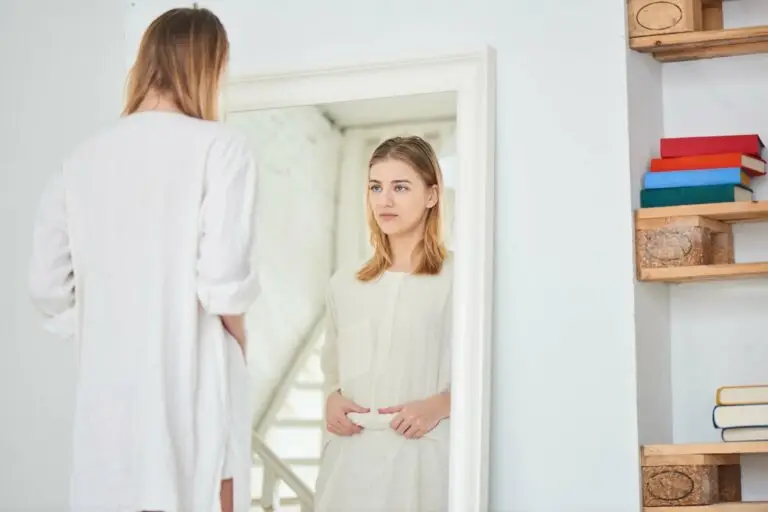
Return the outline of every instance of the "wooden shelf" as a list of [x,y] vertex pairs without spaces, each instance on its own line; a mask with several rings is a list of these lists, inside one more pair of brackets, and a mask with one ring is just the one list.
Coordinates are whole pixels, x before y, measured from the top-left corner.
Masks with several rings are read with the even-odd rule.
[[768,25],[760,26],[714,30],[707,30],[633,37],[630,41],[630,48],[641,53],[650,53],[660,62],[676,62],[761,53],[768,53]]
[[768,512],[768,502],[732,502],[730,503],[720,503],[708,505],[680,506],[665,506],[643,507],[643,512]]
[[768,454],[768,442],[719,442],[709,443],[646,445],[641,447],[641,462],[643,477],[643,512],[768,512],[768,502],[742,501],[741,456],[748,454]]
[[768,221],[768,201],[754,201],[750,202],[742,201],[741,202],[719,203],[649,208],[641,208],[636,211],[636,219],[641,220],[661,219],[672,217],[700,216],[724,222],[735,222]]
[[[753,201],[650,208],[640,208],[635,213],[635,218],[637,253],[637,277],[640,281],[673,283],[677,284],[696,281],[725,280],[768,277],[768,262],[736,263],[733,258],[733,239],[731,224],[736,223],[768,221],[768,201]],[[683,239],[681,245],[692,244],[700,251],[710,250],[717,252],[713,261],[706,259],[681,262],[667,266],[654,262],[653,252],[643,245],[648,243],[641,234],[656,230],[660,233],[671,229],[673,233],[661,245],[663,251],[666,244],[671,246]],[[712,233],[712,242],[694,242],[698,228]],[[711,243],[711,248],[706,249],[700,244]],[[681,230],[675,235],[675,230]]]
[[760,262],[756,263],[742,263],[705,265],[641,269],[639,278],[643,281],[656,282],[681,283],[697,281],[718,280],[731,280],[764,277],[768,276],[768,262]]
[[676,444],[644,445],[641,449],[641,458],[645,461],[647,457],[668,456],[697,455],[731,455],[754,454],[768,454],[768,442],[730,442],[700,443]]

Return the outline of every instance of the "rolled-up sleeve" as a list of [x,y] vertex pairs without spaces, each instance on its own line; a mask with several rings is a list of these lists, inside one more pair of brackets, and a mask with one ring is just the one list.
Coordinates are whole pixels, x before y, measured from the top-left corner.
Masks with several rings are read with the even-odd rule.
[[49,331],[64,337],[69,337],[74,334],[75,318],[75,279],[70,247],[70,239],[67,218],[66,196],[63,171],[59,171],[50,178],[45,187],[39,205],[33,230],[32,251],[29,268],[28,281],[30,296],[33,304],[44,317],[44,327]]
[[200,222],[201,226],[197,271],[197,293],[202,306],[209,314],[226,315],[236,315],[245,313],[259,294],[260,286],[254,262],[257,183],[257,169],[253,156],[242,138],[229,136],[216,138],[208,151],[205,188],[202,201]]

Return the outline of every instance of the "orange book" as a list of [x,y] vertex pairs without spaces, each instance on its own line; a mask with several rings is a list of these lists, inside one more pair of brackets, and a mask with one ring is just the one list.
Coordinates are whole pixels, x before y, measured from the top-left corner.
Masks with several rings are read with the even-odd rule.
[[731,168],[740,168],[747,174],[753,177],[766,175],[766,162],[761,159],[741,153],[720,153],[722,154],[701,155],[667,158],[655,158],[651,160],[649,170],[653,172],[684,171]]

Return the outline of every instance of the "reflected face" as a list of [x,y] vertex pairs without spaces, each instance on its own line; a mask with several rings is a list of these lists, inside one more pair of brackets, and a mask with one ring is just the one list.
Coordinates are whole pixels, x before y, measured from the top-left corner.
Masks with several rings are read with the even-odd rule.
[[437,202],[437,192],[436,187],[428,187],[418,173],[408,164],[399,160],[389,159],[375,164],[370,168],[368,198],[370,207],[379,227],[386,235],[395,236],[412,232],[423,224],[428,209],[434,207]]

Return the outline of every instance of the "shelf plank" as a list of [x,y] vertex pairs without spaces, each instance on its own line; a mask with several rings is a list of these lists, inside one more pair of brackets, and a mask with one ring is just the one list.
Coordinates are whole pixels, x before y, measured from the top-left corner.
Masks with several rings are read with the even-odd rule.
[[648,445],[644,445],[641,449],[641,457],[654,456],[695,455],[747,454],[768,454],[768,441],[754,441],[752,442],[725,442],[703,443],[666,444]]
[[647,455],[642,458],[642,467],[649,467],[675,465],[688,466],[693,465],[695,466],[700,465],[711,466],[736,465],[740,463],[740,454],[690,454],[688,455]]
[[633,50],[651,53],[662,51],[693,49],[701,49],[709,47],[762,42],[768,42],[768,25],[739,28],[731,28],[719,30],[697,31],[635,37],[631,39],[630,45]]
[[656,219],[674,217],[701,216],[725,222],[735,222],[768,221],[768,201],[739,201],[737,202],[704,204],[647,208],[641,208],[636,211],[636,219]]
[[643,512],[768,512],[768,502],[760,501],[762,502],[732,502],[707,505],[689,506],[677,506],[643,507]]
[[712,47],[662,51],[653,53],[654,58],[660,62],[678,62],[689,61],[727,57],[768,53],[768,42],[755,42],[751,43],[739,43],[722,46],[712,46]]
[[[768,201],[752,201],[748,202],[734,202],[647,208],[641,208],[635,211],[636,226],[647,225],[649,221],[655,221],[699,217],[726,223],[738,223],[768,221]],[[750,262],[657,268],[643,268],[639,270],[638,279],[642,281],[677,283],[712,280],[741,279],[763,277],[768,277],[768,262]]]
[[639,277],[640,281],[679,283],[712,280],[745,279],[749,278],[768,277],[768,262],[719,264],[658,268],[651,268],[641,269]]
[[656,59],[663,62],[694,60],[721,57],[762,53],[768,53],[768,25],[748,27],[698,31],[635,37],[630,39],[630,48],[635,51],[653,54]]

